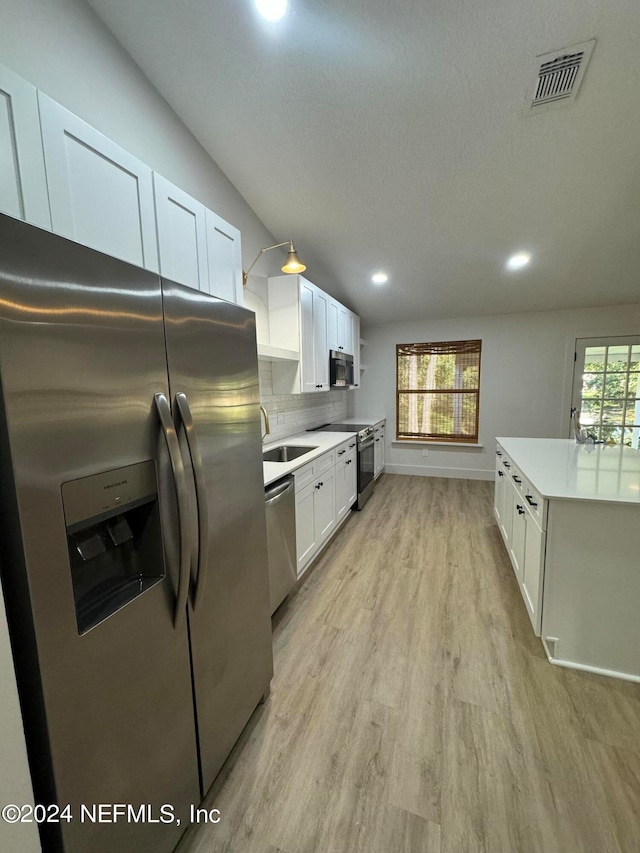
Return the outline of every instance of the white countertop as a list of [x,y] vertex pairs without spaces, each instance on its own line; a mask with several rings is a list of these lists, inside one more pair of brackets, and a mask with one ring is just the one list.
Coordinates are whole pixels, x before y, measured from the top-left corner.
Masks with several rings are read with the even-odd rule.
[[339,422],[342,424],[353,425],[362,424],[366,426],[372,426],[387,419],[384,417],[373,417],[359,416],[357,417],[353,417],[342,419]]
[[284,476],[289,474],[349,439],[355,439],[355,432],[304,432],[299,434],[287,437],[264,445],[263,450],[267,450],[284,445],[305,446],[315,448],[312,452],[306,453],[290,462],[283,463],[277,462],[263,462],[264,481],[266,486]]
[[552,499],[589,500],[635,504],[640,505],[640,451],[618,445],[581,445],[570,439],[507,438],[496,439],[529,481],[544,497]]

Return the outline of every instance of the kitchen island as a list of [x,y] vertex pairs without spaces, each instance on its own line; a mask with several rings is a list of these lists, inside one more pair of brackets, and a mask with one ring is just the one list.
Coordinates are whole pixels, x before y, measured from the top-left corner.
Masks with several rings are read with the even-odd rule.
[[640,452],[626,447],[602,445],[580,445],[570,440],[556,439],[497,438],[495,516],[513,566],[532,625],[552,663],[640,682],[640,621],[638,610],[640,599]]

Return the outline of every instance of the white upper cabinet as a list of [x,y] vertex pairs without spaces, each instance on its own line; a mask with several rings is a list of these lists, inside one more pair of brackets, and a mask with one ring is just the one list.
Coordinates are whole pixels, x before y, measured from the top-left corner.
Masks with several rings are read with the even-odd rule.
[[243,301],[241,235],[239,230],[211,211],[207,209],[205,213],[207,254],[208,258],[208,285],[207,292],[215,296],[237,304],[242,305]]
[[353,355],[354,351],[352,335],[352,330],[351,313],[344,305],[329,297],[328,304],[328,338],[329,350],[341,351]]
[[282,362],[274,361],[272,366],[273,390],[275,394],[295,394],[330,390],[329,365],[329,349],[327,328],[329,296],[302,276],[294,275],[271,277],[268,282],[269,318],[271,341],[272,345],[300,353],[300,360],[296,362]]
[[160,270],[162,276],[196,289],[209,292],[209,283],[207,249],[207,236],[205,220],[205,206],[155,172],[153,176],[156,212]]
[[325,293],[311,283],[300,277],[299,281],[300,307],[301,380],[303,392],[329,391],[329,352],[327,338],[327,312],[329,299]]
[[359,387],[360,383],[360,316],[352,312],[349,312],[350,316],[351,338],[354,362],[354,387]]
[[154,272],[159,271],[152,174],[151,169],[46,95],[38,92],[43,143],[53,231],[75,241]]
[[317,384],[317,390],[329,390],[330,386],[329,365],[329,349],[327,335],[327,316],[329,299],[326,294],[314,285],[313,307],[313,343],[315,359],[315,368],[314,373]]
[[37,91],[33,86],[0,64],[0,211],[9,215],[45,229],[51,230],[51,222],[38,109]]

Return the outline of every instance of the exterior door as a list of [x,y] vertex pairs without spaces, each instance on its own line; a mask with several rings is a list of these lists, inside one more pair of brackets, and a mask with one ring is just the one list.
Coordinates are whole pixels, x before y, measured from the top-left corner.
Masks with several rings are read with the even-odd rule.
[[272,639],[270,615],[257,356],[254,314],[246,309],[166,281],[163,293],[171,397],[176,422],[182,421],[175,400],[184,393],[193,423],[191,450],[195,452],[196,485],[199,489],[199,562],[194,567],[189,617],[196,710],[203,788],[206,792],[269,684],[272,674]]
[[[113,853],[117,851],[172,851],[184,829],[188,805],[198,800],[199,788],[186,620],[174,621],[178,585],[177,566],[163,555],[161,536],[157,508],[170,517],[175,496],[154,404],[155,393],[168,393],[160,282],[156,276],[10,218],[0,216],[0,367],[3,395],[0,490],[6,523],[0,542],[2,579],[14,649],[36,801],[71,805],[73,821],[42,825],[44,850],[64,848],[65,853]],[[156,817],[162,804],[173,803],[184,823],[82,822],[78,817],[82,803],[149,803]],[[99,514],[102,503],[117,503],[121,489],[126,510],[129,466],[144,465],[152,499],[131,515],[129,527],[111,514],[107,523]],[[148,548],[140,557],[140,591],[122,603],[120,586],[92,583],[112,565],[128,564],[143,544]],[[97,481],[100,487],[97,509],[78,496],[78,488]],[[73,533],[79,516],[93,518],[92,526]],[[155,581],[143,584],[145,574]]]
[[630,446],[636,449],[640,448],[640,336],[581,339],[576,340],[572,406],[578,410],[581,427],[597,440]]

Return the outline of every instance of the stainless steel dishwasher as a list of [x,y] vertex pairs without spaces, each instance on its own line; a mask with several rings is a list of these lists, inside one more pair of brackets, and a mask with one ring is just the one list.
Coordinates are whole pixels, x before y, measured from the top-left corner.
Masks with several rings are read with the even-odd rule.
[[290,474],[265,488],[265,500],[267,527],[268,564],[270,595],[270,610],[272,615],[296,582],[297,576],[294,478]]

